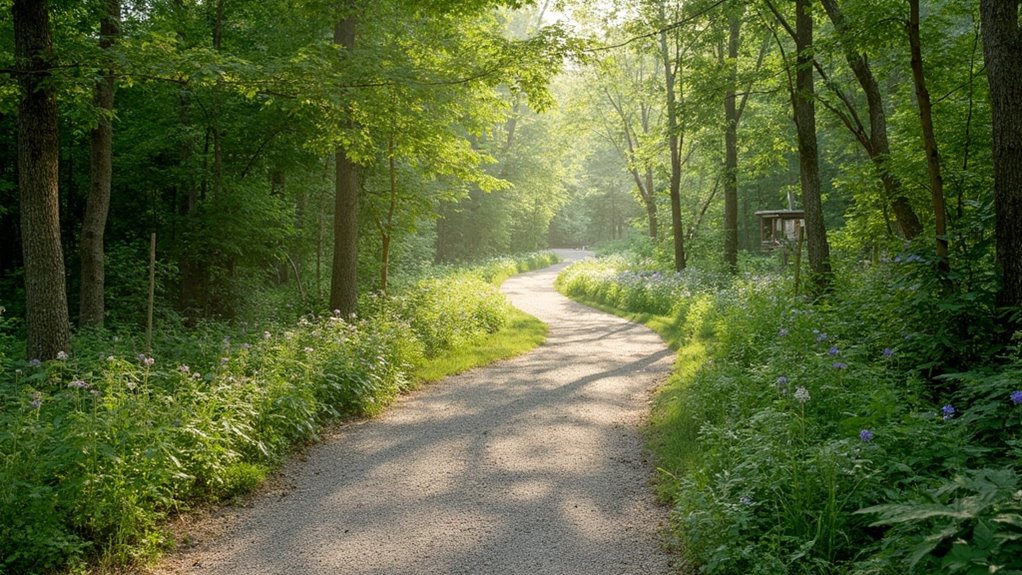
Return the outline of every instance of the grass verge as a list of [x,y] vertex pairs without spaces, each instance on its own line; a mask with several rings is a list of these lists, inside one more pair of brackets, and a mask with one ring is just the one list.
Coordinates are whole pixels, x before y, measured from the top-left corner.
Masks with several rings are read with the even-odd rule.
[[536,318],[516,309],[512,309],[508,323],[498,331],[471,345],[463,346],[426,361],[415,370],[414,376],[417,381],[425,383],[434,382],[455,374],[499,360],[514,357],[525,353],[539,346],[546,340],[547,326]]

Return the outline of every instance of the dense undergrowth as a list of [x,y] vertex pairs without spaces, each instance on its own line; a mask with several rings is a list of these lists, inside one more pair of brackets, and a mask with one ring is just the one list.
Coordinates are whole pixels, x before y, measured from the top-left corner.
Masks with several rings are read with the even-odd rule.
[[816,302],[793,297],[791,280],[778,274],[728,276],[689,270],[680,274],[652,270],[621,256],[570,266],[557,281],[565,294],[648,322],[679,350],[675,374],[659,393],[649,439],[660,460],[662,494],[674,504],[673,520],[684,554],[700,572],[716,574],[785,574],[1022,573],[1022,487],[1018,471],[1022,458],[1022,358],[1018,337],[1000,346],[991,327],[990,298],[980,290],[943,296],[926,261],[914,256],[842,270],[834,293]]
[[140,334],[78,333],[71,350],[50,362],[16,359],[20,342],[0,323],[0,573],[25,574],[82,568],[88,562],[123,564],[153,556],[170,543],[160,523],[170,515],[201,503],[228,500],[255,487],[295,446],[315,439],[324,426],[343,417],[375,414],[397,395],[416,384],[415,370],[429,363],[436,378],[436,361],[485,340],[512,320],[521,323],[495,285],[512,274],[552,264],[556,256],[539,254],[514,258],[499,258],[471,268],[451,268],[409,283],[393,297],[365,296],[360,303],[361,317],[307,316],[289,324],[206,324],[184,332],[178,329],[156,333],[152,353],[146,354]]

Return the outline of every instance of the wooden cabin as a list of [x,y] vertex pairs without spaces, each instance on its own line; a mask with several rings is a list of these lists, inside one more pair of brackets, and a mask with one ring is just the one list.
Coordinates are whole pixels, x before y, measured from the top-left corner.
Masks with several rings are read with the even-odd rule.
[[786,244],[793,244],[797,241],[799,228],[804,226],[804,210],[768,210],[766,211],[759,211],[755,213],[760,219],[761,241],[761,249],[765,251],[771,251]]

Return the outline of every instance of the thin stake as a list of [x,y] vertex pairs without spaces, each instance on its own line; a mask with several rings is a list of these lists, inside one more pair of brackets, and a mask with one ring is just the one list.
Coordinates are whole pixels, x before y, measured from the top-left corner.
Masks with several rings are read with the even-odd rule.
[[149,269],[149,290],[147,320],[146,341],[147,353],[152,354],[152,348],[153,315],[154,305],[155,283],[156,240],[156,232],[151,233],[151,243]]
[[799,294],[800,288],[801,264],[801,258],[804,239],[804,229],[800,222],[797,225],[797,240],[795,257],[794,290],[794,294],[797,298]]

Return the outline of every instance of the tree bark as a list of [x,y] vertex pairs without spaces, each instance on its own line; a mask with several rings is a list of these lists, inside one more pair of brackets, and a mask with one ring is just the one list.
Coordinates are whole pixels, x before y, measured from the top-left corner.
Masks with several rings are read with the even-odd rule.
[[922,224],[904,193],[900,180],[892,171],[890,165],[890,146],[888,136],[886,114],[880,89],[865,54],[857,53],[847,39],[850,32],[849,26],[842,10],[836,0],[820,0],[835,28],[841,36],[846,60],[851,68],[866,97],[870,124],[870,132],[868,142],[863,142],[864,147],[876,170],[903,237],[910,239],[917,237],[923,230]]
[[[332,309],[340,313],[342,317],[348,317],[356,312],[358,289],[357,258],[358,226],[358,197],[360,184],[358,169],[343,146],[338,146],[335,153],[336,170],[335,185],[334,242],[333,268],[330,295],[330,304]],[[349,14],[335,25],[334,36],[334,43],[351,50],[355,47],[356,29],[356,19],[354,14]]]
[[996,241],[996,255],[1002,281],[998,297],[998,304],[1016,308],[1014,322],[1016,329],[1022,322],[1017,310],[1022,304],[1022,31],[1019,24],[1019,0],[981,0],[980,4],[985,59],[992,112]]
[[738,185],[737,180],[738,154],[737,130],[739,119],[736,93],[737,77],[737,61],[739,50],[741,16],[732,14],[729,18],[729,26],[727,55],[728,61],[722,63],[727,69],[727,85],[724,100],[725,122],[724,211],[724,230],[725,234],[724,251],[724,260],[726,268],[733,273],[737,271],[738,233]]
[[[94,85],[93,102],[99,112],[98,125],[90,132],[90,190],[81,233],[81,281],[79,311],[79,325],[102,327],[104,323],[105,309],[104,294],[105,290],[104,237],[110,202],[112,178],[112,118],[114,99],[114,79],[112,70],[106,70]],[[99,47],[107,51],[116,41],[119,34],[120,0],[108,0],[105,4],[106,12],[101,19]]]
[[57,106],[54,89],[49,82],[51,64],[54,59],[47,0],[14,0],[12,8],[15,45],[15,58],[21,94],[18,111],[18,178],[25,275],[26,303],[27,356],[34,359],[49,359],[69,350],[70,336],[65,273],[60,234],[58,182],[59,141],[58,137]]
[[686,266],[686,257],[684,245],[684,232],[681,217],[680,190],[681,170],[682,163],[680,150],[681,146],[677,106],[676,77],[670,52],[668,48],[666,31],[660,31],[660,45],[661,57],[665,71],[665,85],[667,100],[667,113],[668,119],[667,136],[671,157],[670,187],[669,192],[671,202],[672,226],[675,267],[676,271],[683,271]]
[[819,170],[819,163],[815,116],[815,93],[813,71],[813,22],[810,8],[812,0],[796,0],[796,41],[797,57],[796,86],[793,95],[793,107],[798,139],[800,177],[805,217],[806,239],[812,282],[818,292],[825,292],[830,288],[832,277],[829,248],[823,216]]
[[919,0],[909,0],[910,16],[906,25],[911,51],[911,66],[919,110],[930,183],[931,198],[935,221],[935,244],[939,270],[945,273],[949,270],[946,212],[940,161],[932,117],[932,104],[925,80],[921,47]]

